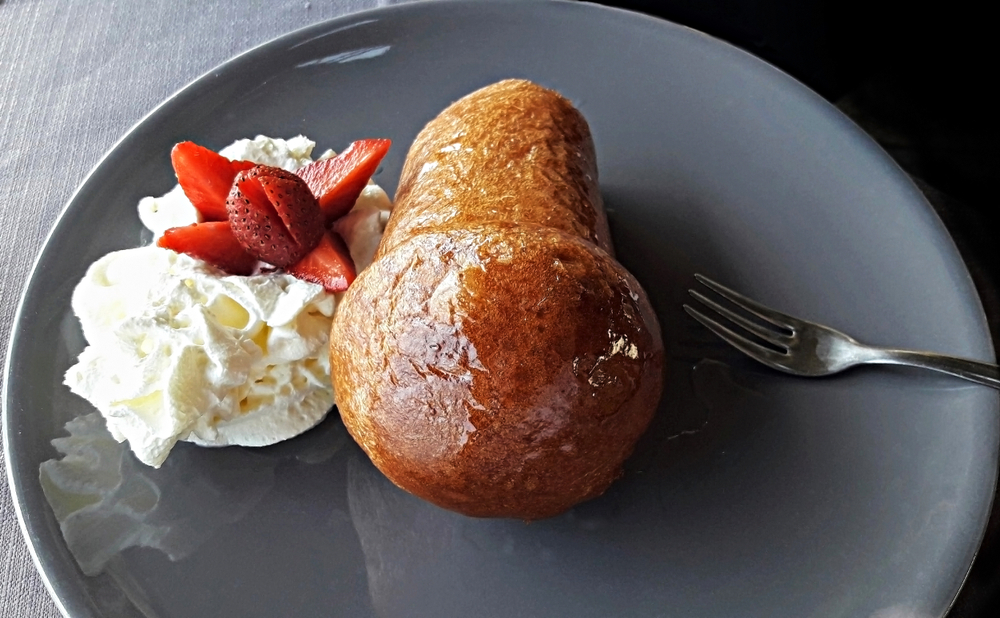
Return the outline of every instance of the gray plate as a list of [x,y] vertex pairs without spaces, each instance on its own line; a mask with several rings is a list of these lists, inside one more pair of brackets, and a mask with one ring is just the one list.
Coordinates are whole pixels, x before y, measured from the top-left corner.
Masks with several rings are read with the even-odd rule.
[[[982,537],[996,476],[998,447],[998,393],[966,383],[907,370],[869,369],[815,382],[774,374],[737,357],[679,310],[693,272],[702,272],[776,307],[839,327],[869,341],[992,360],[987,326],[970,278],[943,226],[909,180],[871,140],[818,96],[763,62],[696,31],[637,15],[579,3],[463,3],[401,6],[350,16],[290,34],[232,60],[189,86],[148,116],[107,155],[72,199],[44,248],[18,314],[8,365],[4,416],[7,459],[18,509],[45,581],[70,616],[568,616],[939,616],[955,597]],[[390,136],[396,143],[377,179],[391,192],[412,136],[447,103],[479,86],[510,76],[531,78],[572,98],[592,123],[618,253],[652,294],[671,357],[669,382],[659,415],[621,479],[606,495],[553,520],[531,523],[469,519],[437,509],[397,490],[375,471],[333,418],[300,438],[264,450],[179,448],[157,472],[112,453],[107,481],[90,496],[106,508],[76,542],[110,558],[103,576],[85,578],[74,561],[39,484],[39,464],[57,454],[50,441],[66,434],[65,422],[92,410],[61,386],[61,375],[82,348],[80,331],[68,308],[71,290],[89,263],[110,250],[134,246],[142,239],[135,203],[174,184],[167,154],[173,143],[189,138],[216,149],[241,136],[307,134],[328,148],[365,136]]]

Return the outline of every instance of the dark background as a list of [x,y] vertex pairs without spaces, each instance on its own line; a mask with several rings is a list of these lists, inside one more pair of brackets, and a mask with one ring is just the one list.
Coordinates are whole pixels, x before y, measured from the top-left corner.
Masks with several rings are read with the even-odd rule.
[[[600,2],[666,18],[716,36],[772,63],[822,95],[867,131],[915,180],[948,228],[967,263],[986,309],[995,350],[1000,348],[1000,267],[995,246],[1000,233],[994,190],[1000,165],[994,84],[999,78],[996,26],[986,15],[988,3],[942,2],[843,2],[806,0],[607,0]],[[996,500],[985,539],[965,586],[947,618],[1000,617],[1000,511]]]

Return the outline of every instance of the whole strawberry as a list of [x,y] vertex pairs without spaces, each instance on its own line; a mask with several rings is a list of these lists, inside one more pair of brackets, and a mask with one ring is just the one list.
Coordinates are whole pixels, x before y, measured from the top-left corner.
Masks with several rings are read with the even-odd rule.
[[318,244],[324,233],[324,218],[316,199],[304,181],[295,174],[275,167],[259,165],[237,174],[226,202],[229,223],[236,238],[247,251],[260,260],[282,268],[296,263]]

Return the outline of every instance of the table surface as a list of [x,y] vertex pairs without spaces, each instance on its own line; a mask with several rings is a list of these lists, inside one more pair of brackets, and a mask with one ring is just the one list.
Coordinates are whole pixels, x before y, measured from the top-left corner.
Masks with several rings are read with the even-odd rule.
[[[394,0],[270,0],[266,9],[233,0],[218,0],[210,4],[189,0],[152,0],[103,4],[57,0],[0,0],[0,199],[0,355],[0,370],[4,366],[13,314],[35,258],[51,226],[76,187],[107,150],[152,108],[190,81],[234,55],[297,28],[359,10],[399,2]],[[0,454],[0,587],[0,618],[60,616],[35,569],[14,513],[4,463]],[[992,616],[1000,573],[995,550],[984,550],[952,616]],[[842,98],[839,104],[907,167],[910,142],[873,121],[864,104],[872,100],[870,88]],[[995,270],[978,262],[982,243],[958,238],[985,300],[996,342]],[[921,184],[953,232],[977,221],[977,212],[954,208],[949,196],[926,184]],[[987,538],[998,537],[995,513]]]

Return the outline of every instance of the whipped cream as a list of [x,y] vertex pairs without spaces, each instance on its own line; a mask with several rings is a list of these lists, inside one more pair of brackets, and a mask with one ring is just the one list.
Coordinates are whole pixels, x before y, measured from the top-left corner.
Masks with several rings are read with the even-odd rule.
[[[135,455],[145,463],[158,468],[178,440],[209,446],[264,446],[298,435],[321,421],[335,401],[329,378],[328,337],[337,298],[319,286],[279,272],[248,277],[228,276],[203,261],[153,246],[113,252],[94,263],[73,293],[72,306],[81,323],[88,345],[64,380],[73,392],[87,399],[102,413],[115,440],[128,442]],[[392,206],[386,193],[370,183],[349,213],[335,225],[347,244],[359,270],[370,264]],[[314,143],[300,136],[286,141],[263,137],[241,140],[220,152],[227,156],[294,170],[309,162]],[[142,222],[158,236],[165,228],[197,222],[197,212],[178,187],[160,198],[144,198],[138,207]]]

